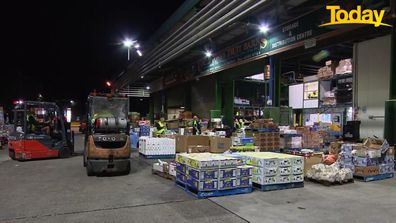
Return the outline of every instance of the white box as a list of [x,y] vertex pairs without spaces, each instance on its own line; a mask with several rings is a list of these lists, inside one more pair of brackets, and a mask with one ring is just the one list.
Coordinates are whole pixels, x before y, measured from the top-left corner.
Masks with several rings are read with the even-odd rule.
[[252,171],[253,173],[253,175],[268,176],[274,176],[278,174],[278,168],[276,167],[269,167],[265,168],[261,167],[253,167]]
[[252,182],[256,183],[260,185],[266,185],[275,184],[277,183],[276,178],[275,176],[267,176],[253,175],[252,178]]

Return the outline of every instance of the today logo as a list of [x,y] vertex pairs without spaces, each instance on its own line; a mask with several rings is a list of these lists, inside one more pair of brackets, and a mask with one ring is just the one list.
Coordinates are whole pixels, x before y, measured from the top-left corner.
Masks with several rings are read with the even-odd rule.
[[366,9],[362,11],[361,6],[357,6],[357,8],[349,11],[342,9],[337,5],[330,5],[325,7],[327,8],[325,9],[330,10],[330,22],[320,25],[321,27],[325,26],[345,24],[365,24],[374,25],[375,27],[384,26],[393,27],[390,25],[382,22],[386,10],[376,10]]

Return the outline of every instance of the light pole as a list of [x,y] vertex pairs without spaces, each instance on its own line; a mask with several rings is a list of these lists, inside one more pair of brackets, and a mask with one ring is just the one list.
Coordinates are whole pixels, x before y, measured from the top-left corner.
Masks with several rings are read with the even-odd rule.
[[135,48],[138,55],[141,56],[142,56],[142,54],[140,50],[139,49],[140,45],[138,44],[136,40],[133,40],[127,39],[123,41],[123,45],[128,49],[128,62],[130,59],[130,50],[133,46]]

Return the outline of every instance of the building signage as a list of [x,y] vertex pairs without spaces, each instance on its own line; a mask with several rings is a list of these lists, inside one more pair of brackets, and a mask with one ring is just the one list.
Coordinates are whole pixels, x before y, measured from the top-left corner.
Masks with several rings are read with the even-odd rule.
[[[331,26],[334,21],[340,22],[344,22],[347,20],[336,20],[339,18],[347,18],[345,12],[340,12],[335,8],[329,8],[332,10],[330,14],[335,14],[335,21],[331,17],[329,21],[329,12],[327,7],[310,13],[286,24],[271,30],[267,36],[262,35],[258,35],[237,43],[218,52],[214,53],[212,58],[206,58],[198,63],[198,68],[195,74],[199,75],[216,72],[223,69],[229,65],[261,55],[269,54],[274,51],[287,47],[293,44],[299,43],[304,41],[304,46],[308,48],[316,46],[316,37],[339,28]],[[383,12],[373,12],[376,10],[371,10],[373,14],[371,17],[369,12],[365,10],[361,11],[361,7],[356,7],[356,11],[351,10],[348,15],[348,21],[359,18],[367,23],[369,18],[373,19],[370,24],[376,25],[385,25],[382,22]],[[383,1],[374,6],[370,5],[366,5],[366,8],[375,8],[384,7],[387,3]],[[342,14],[346,17],[340,15]]]

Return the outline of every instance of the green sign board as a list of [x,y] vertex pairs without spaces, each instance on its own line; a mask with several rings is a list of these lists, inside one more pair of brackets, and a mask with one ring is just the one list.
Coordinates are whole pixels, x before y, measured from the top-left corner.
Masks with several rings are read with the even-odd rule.
[[[320,25],[328,21],[330,17],[329,13],[325,7],[305,15],[286,24],[279,26],[274,29],[269,31],[267,35],[259,34],[232,45],[218,52],[216,52],[212,58],[207,58],[201,61],[198,66],[199,70],[198,75],[210,72],[216,72],[229,65],[261,55],[267,54],[291,45],[305,41],[307,42],[307,46],[311,47],[315,45],[315,38],[323,34],[342,28],[338,26],[332,26],[320,27]],[[377,5],[367,5],[367,7],[374,8],[378,8],[383,7],[385,3],[378,5],[379,1],[377,1]],[[360,4],[355,1],[355,5]]]

